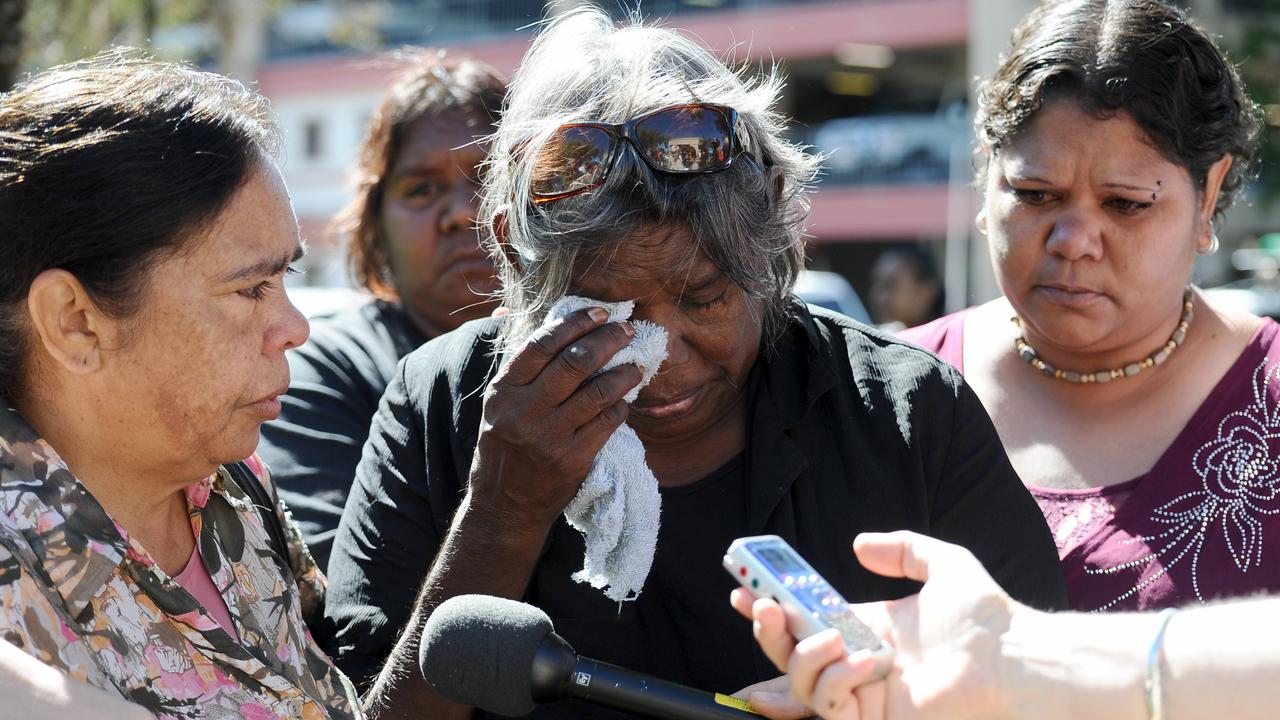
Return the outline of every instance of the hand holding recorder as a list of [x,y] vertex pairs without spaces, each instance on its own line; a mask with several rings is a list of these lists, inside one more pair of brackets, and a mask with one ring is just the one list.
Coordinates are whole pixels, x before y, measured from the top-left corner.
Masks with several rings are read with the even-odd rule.
[[[1010,716],[992,678],[1001,672],[1001,636],[1020,607],[1001,590],[966,549],[913,533],[861,534],[853,544],[856,556],[865,567],[882,575],[928,581],[920,594],[900,600],[856,605],[857,617],[864,619],[889,647],[880,647],[834,627],[813,633],[816,617],[802,623],[793,599],[761,584],[751,588],[752,571],[736,573],[745,587],[734,591],[731,602],[742,615],[754,619],[755,636],[775,666],[789,674],[793,697],[827,720],[868,720],[910,718],[997,718]],[[767,553],[777,563],[792,563],[792,559]],[[742,554],[730,551],[725,566]]]
[[870,656],[872,664],[870,680],[880,680],[890,670],[894,650],[860,620],[849,603],[802,557],[781,538],[775,535],[763,535],[736,539],[731,545],[723,559],[723,567],[746,589],[760,597],[774,600],[782,609],[789,634],[800,641],[830,630],[838,632],[845,650],[849,655]]
[[[1263,720],[1275,717],[1275,680],[1280,674],[1280,633],[1273,620],[1280,605],[1280,598],[1252,598],[1181,610],[1173,615],[1164,612],[1094,614],[1041,612],[1009,599],[967,549],[906,531],[886,534],[862,534],[853,545],[862,566],[887,576],[904,577],[926,582],[920,594],[906,599],[857,606],[857,613],[896,649],[892,667],[883,680],[874,680],[875,660],[865,651],[850,655],[835,631],[825,631],[797,643],[788,632],[786,616],[777,602],[735,589],[731,602],[739,612],[755,619],[755,635],[770,658],[788,673],[792,695],[826,720],[988,719],[993,720],[1118,720],[1151,718]],[[797,717],[804,711],[767,712],[772,718]]]

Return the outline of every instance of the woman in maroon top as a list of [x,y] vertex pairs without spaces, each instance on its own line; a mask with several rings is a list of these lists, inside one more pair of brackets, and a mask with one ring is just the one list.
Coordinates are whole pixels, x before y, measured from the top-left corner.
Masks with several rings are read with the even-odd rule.
[[1144,0],[1045,2],[1015,30],[1012,51],[981,90],[976,125],[985,153],[985,200],[976,225],[986,235],[1004,297],[906,332],[904,337],[935,351],[963,372],[993,418],[1015,468],[1034,493],[1056,537],[1073,607],[1086,610],[1143,609],[1280,589],[1280,556],[1264,544],[1280,541],[1280,332],[1275,322],[1219,306],[1189,282],[1195,257],[1218,249],[1214,226],[1239,190],[1257,145],[1259,117],[1233,69],[1203,30],[1173,7]]

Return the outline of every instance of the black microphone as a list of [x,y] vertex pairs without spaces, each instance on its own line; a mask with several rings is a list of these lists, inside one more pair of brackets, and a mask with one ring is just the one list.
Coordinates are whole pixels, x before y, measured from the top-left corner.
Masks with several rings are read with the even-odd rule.
[[760,715],[740,708],[748,706],[734,698],[690,688],[577,655],[566,641],[554,633],[550,619],[541,609],[516,601],[484,595],[465,595],[452,598],[438,606],[425,624],[420,643],[419,662],[424,679],[438,693],[451,700],[504,716],[523,716],[535,710],[535,704],[569,698],[637,714],[675,720],[759,720]]

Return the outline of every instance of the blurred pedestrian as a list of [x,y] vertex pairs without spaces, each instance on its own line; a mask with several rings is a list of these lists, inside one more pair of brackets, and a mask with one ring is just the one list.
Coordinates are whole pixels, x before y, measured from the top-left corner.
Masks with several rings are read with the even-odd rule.
[[924,324],[938,318],[944,311],[943,288],[932,257],[925,248],[913,244],[893,247],[880,253],[872,267],[871,274],[870,304],[874,322],[891,332]]

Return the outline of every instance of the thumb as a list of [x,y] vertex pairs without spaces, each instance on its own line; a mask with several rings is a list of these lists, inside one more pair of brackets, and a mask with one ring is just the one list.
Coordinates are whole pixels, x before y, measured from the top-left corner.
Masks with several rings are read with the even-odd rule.
[[799,720],[812,717],[813,712],[794,698],[790,692],[760,691],[753,691],[748,694],[748,700],[755,711],[771,720]]
[[910,531],[897,531],[889,533],[863,533],[855,538],[853,548],[857,559],[868,570],[887,577],[903,577],[922,582],[937,576],[944,567],[951,567],[978,562],[966,548]]

